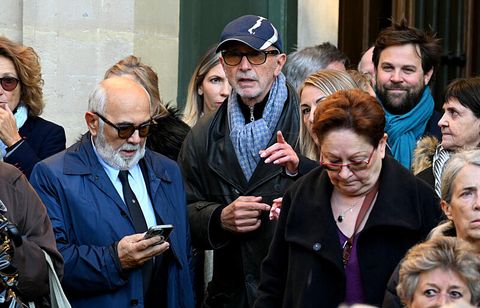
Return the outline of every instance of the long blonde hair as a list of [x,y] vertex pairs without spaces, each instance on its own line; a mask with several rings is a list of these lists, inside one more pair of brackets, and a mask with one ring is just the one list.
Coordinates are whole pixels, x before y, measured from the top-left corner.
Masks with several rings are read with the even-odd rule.
[[198,90],[202,83],[205,77],[212,68],[219,64],[219,55],[221,54],[215,52],[216,45],[209,48],[205,54],[201,57],[192,75],[188,86],[188,90],[184,112],[183,121],[191,127],[193,127],[204,112],[204,105],[203,96],[198,94]]
[[[307,77],[302,86],[300,87],[299,91],[300,97],[305,86],[309,85],[317,88],[323,92],[327,96],[332,94],[337,91],[358,88],[358,86],[352,78],[347,72],[330,69],[323,70],[320,70],[313,74]],[[299,145],[301,154],[313,160],[319,161],[320,155],[318,148],[309,132],[308,131],[303,120],[301,120]]]

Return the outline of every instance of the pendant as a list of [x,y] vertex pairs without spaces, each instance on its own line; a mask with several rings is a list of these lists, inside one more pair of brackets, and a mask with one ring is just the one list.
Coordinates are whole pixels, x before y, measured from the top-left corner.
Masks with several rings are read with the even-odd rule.
[[341,223],[344,219],[344,216],[343,215],[339,215],[337,218],[337,221]]

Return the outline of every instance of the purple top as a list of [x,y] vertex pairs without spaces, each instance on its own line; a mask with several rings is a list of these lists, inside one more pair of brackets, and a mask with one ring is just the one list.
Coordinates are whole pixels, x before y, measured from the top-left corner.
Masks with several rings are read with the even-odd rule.
[[[353,245],[348,263],[345,267],[346,282],[346,286],[344,303],[349,305],[357,303],[365,303],[365,299],[362,282],[359,263],[358,262],[357,247],[356,242],[358,235],[355,235],[353,242]],[[344,243],[349,238],[345,236],[337,226],[337,230],[340,242],[340,246],[343,247]]]

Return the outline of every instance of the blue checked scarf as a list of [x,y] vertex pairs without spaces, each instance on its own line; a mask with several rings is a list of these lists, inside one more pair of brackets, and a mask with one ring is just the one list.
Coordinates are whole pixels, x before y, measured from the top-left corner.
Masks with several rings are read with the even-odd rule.
[[391,149],[393,156],[404,166],[409,170],[411,167],[412,159],[417,140],[423,135],[428,121],[432,114],[434,109],[434,101],[428,86],[427,85],[423,93],[420,101],[412,110],[405,114],[399,115],[392,114],[384,109],[386,120],[386,125],[385,130],[388,136],[388,143]]
[[237,93],[232,91],[228,100],[228,107],[229,123],[231,131],[230,137],[234,147],[236,155],[247,181],[249,181],[260,159],[259,152],[261,149],[265,149],[273,135],[284,106],[284,104],[288,97],[288,92],[285,80],[285,76],[281,73],[276,79],[273,84],[269,94],[268,100],[263,113],[262,118],[246,124],[244,116],[238,104],[242,102],[237,102]]

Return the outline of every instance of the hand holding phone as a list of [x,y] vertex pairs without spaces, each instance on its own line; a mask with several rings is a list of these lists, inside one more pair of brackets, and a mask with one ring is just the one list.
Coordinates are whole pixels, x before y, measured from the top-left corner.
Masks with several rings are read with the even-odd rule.
[[158,244],[165,242],[168,238],[173,229],[174,226],[170,224],[165,224],[167,225],[158,225],[150,227],[146,233],[145,234],[144,238],[147,239],[156,236],[160,236],[161,240]]

